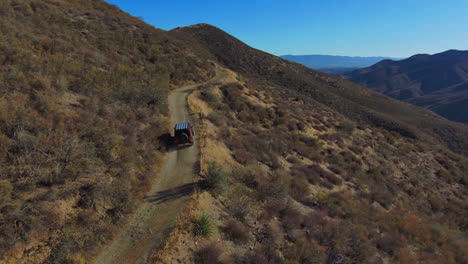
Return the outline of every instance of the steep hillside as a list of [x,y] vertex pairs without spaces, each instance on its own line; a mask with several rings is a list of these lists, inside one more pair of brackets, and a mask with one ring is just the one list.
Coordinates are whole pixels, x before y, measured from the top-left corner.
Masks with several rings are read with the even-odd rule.
[[202,178],[199,184],[210,191],[194,193],[191,209],[179,222],[166,247],[154,256],[154,263],[426,263],[468,263],[468,257],[466,237],[467,195],[466,191],[468,162],[466,156],[455,154],[443,145],[433,143],[439,128],[444,127],[457,133],[466,141],[466,127],[444,120],[427,111],[388,98],[363,87],[303,67],[251,48],[209,24],[176,29],[170,33],[188,40],[198,39],[194,46],[204,56],[214,59],[231,70],[231,81],[202,87],[190,96],[189,103],[201,121],[200,132]]
[[405,101],[415,105],[427,108],[451,120],[468,123],[468,51],[449,50],[444,52],[432,55],[422,54],[416,55],[404,60],[398,61],[386,60],[367,68],[356,70],[346,76],[349,79],[397,99]]
[[418,138],[433,142],[443,142],[453,150],[464,153],[468,153],[468,127],[457,123],[448,121],[430,112],[390,98],[338,77],[318,72],[301,65],[287,61],[255,49],[249,47],[235,38],[212,26],[202,24],[189,27],[176,29],[171,32],[174,36],[188,40],[197,39],[199,44],[193,44],[200,53],[209,58],[219,60],[222,64],[236,72],[262,83],[291,91],[288,97],[302,101],[304,96],[313,98],[314,102],[328,107],[344,115],[353,120],[380,127],[397,132],[409,138]]
[[159,148],[158,136],[168,132],[167,95],[170,87],[204,80],[213,76],[212,65],[191,55],[187,45],[102,1],[46,0],[0,0],[0,263],[80,263],[112,237],[125,221],[127,215],[139,204],[151,181],[157,174],[163,155]]
[[192,196],[191,209],[180,220],[165,247],[154,255],[154,263],[237,263],[241,264],[314,263],[468,263],[467,224],[467,179],[468,160],[441,147],[403,137],[397,133],[370,125],[354,123],[343,115],[305,96],[297,100],[299,95],[284,87],[264,83],[246,75],[232,72],[230,81],[202,87],[190,95],[189,103],[198,117],[202,175],[199,186],[204,186]]

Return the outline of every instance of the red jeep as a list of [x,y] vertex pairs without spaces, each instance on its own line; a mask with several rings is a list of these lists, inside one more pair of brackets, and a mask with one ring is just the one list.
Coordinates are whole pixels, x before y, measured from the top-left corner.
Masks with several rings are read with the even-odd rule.
[[194,135],[194,131],[192,126],[190,123],[186,122],[187,123],[180,123],[175,125],[174,132],[174,141],[176,145],[183,145],[187,144],[189,145],[193,145]]

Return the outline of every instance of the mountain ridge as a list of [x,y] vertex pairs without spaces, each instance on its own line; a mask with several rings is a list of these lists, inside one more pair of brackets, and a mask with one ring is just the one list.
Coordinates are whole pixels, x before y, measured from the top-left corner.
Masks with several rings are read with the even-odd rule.
[[431,55],[427,54],[417,54],[407,59],[399,61],[385,60],[367,68],[358,69],[344,76],[350,80],[364,85],[397,99],[402,100],[415,105],[427,108],[449,119],[464,123],[468,123],[468,115],[467,111],[468,99],[467,95],[468,87],[468,51],[456,50],[447,50],[447,51]]

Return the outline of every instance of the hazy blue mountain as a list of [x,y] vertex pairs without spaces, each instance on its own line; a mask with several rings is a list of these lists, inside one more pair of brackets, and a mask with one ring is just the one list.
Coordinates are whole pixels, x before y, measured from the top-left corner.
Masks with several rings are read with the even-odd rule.
[[397,58],[383,57],[357,57],[345,56],[323,55],[283,55],[282,58],[285,59],[302,64],[310,68],[336,74],[340,74],[354,70],[360,68],[368,67],[383,60],[388,59],[395,59]]

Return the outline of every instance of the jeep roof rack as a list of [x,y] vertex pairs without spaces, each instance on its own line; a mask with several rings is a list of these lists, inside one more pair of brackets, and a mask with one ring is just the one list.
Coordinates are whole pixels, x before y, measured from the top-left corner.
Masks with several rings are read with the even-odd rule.
[[180,123],[175,125],[175,130],[182,130],[189,129],[190,125],[187,121],[186,123]]

